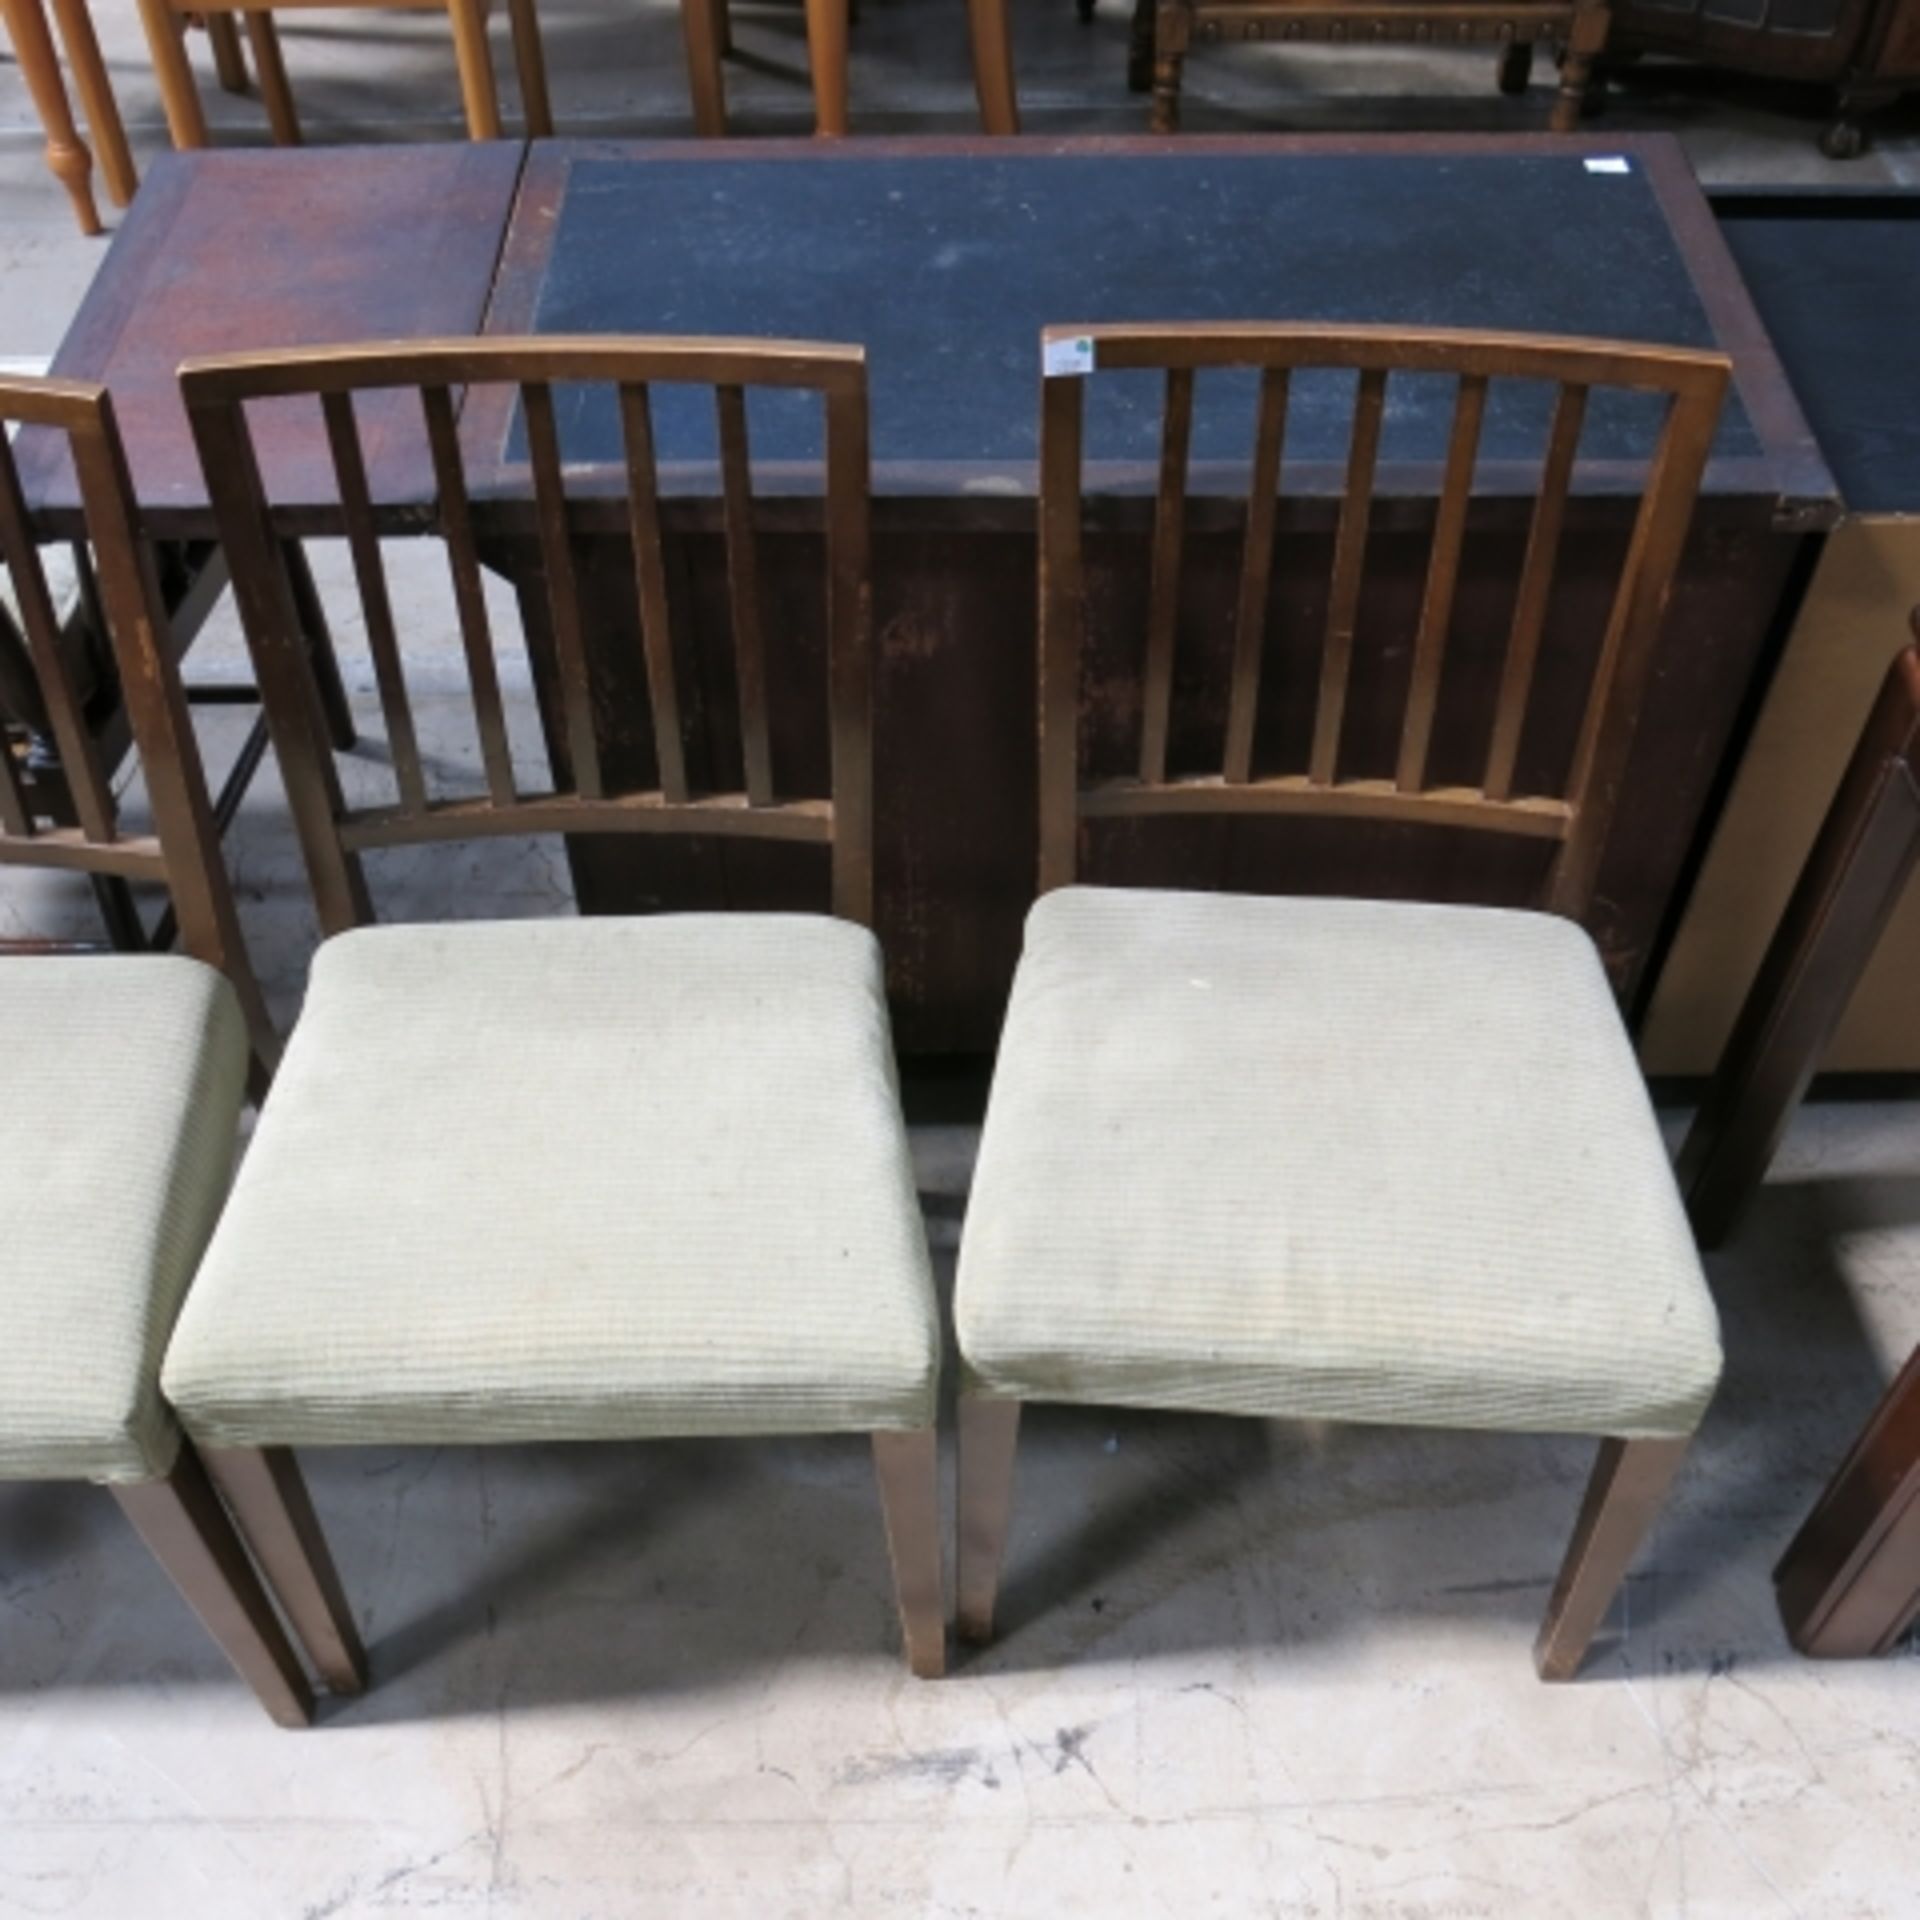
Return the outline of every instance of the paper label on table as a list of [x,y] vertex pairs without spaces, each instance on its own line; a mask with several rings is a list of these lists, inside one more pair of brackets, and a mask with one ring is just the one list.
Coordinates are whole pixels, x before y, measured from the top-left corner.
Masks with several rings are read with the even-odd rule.
[[1043,372],[1046,378],[1089,375],[1094,369],[1095,363],[1093,340],[1086,335],[1045,341],[1043,351]]
[[1614,175],[1628,175],[1631,170],[1630,160],[1623,156],[1598,156],[1585,158],[1584,167],[1590,173]]

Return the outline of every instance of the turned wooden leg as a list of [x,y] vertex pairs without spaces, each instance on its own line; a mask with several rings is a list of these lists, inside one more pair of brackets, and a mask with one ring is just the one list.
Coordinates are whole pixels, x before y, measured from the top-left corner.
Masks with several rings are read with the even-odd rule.
[[313,1664],[332,1693],[358,1695],[367,1687],[367,1660],[329,1550],[292,1452],[287,1449],[207,1449],[203,1450],[208,1469],[224,1497],[240,1532]]
[[1021,1403],[962,1393],[958,1411],[959,1437],[957,1523],[957,1634],[962,1640],[977,1644],[991,1640],[998,1585],[1010,1518]]
[[1560,84],[1549,122],[1550,130],[1557,133],[1576,133],[1586,106],[1595,61],[1604,50],[1611,19],[1604,4],[1580,7],[1574,14],[1560,77]]
[[682,0],[682,21],[686,47],[693,116],[698,135],[718,138],[727,132],[723,65],[724,0]]
[[526,131],[529,138],[551,138],[553,128],[545,62],[535,0],[509,0],[510,23]]
[[1507,44],[1501,52],[1498,69],[1498,86],[1501,93],[1512,96],[1524,94],[1530,85],[1534,58],[1534,47],[1532,41],[1516,40]]
[[484,0],[447,0],[470,139],[484,140],[500,138],[501,130],[497,93],[487,38]]
[[277,28],[270,12],[249,10],[243,20],[273,138],[279,145],[301,145],[302,134],[280,47]]
[[975,84],[984,130],[992,135],[1013,134],[1019,131],[1016,90],[1010,37],[1009,0],[968,0]]
[[141,16],[174,148],[186,151],[206,147],[208,135],[197,87],[185,49],[183,16],[175,10],[171,0],[139,0]]
[[4,0],[4,19],[19,67],[26,81],[46,136],[45,165],[68,192],[80,229],[90,237],[104,231],[91,188],[92,158],[76,127],[41,0]]
[[53,0],[56,19],[110,197],[121,208],[130,204],[137,190],[138,178],[118,106],[100,51],[86,0]]
[[1591,1641],[1661,1505],[1690,1442],[1686,1439],[1625,1440],[1611,1437],[1603,1441],[1535,1647],[1535,1666],[1542,1680],[1563,1681],[1575,1678]]
[[121,1508],[220,1647],[277,1723],[292,1728],[312,1723],[312,1698],[306,1679],[197,1455],[185,1444],[172,1471],[165,1479],[112,1487]]
[[908,1664],[918,1678],[939,1678],[945,1671],[945,1609],[940,1544],[938,1450],[936,1430],[930,1429],[876,1432],[872,1436],[875,1466]]
[[816,134],[823,136],[842,136],[848,131],[848,0],[805,0],[810,64],[816,111]]
[[1190,19],[1183,0],[1162,0],[1155,21],[1151,131],[1159,135],[1177,132],[1180,118],[1180,95]]
[[223,91],[244,96],[249,90],[248,72],[238,26],[231,13],[207,13],[204,23],[214,60],[217,79]]

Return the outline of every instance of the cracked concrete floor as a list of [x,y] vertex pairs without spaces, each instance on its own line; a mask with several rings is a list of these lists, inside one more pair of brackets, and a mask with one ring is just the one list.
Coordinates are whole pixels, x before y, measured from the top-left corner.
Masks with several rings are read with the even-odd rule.
[[[1729,1376],[1674,1500],[1580,1685],[1538,1686],[1528,1648],[1587,1470],[1580,1443],[1039,1410],[1029,1418],[1000,1644],[935,1685],[908,1679],[895,1654],[881,1535],[865,1450],[856,1440],[337,1454],[311,1462],[315,1492],[372,1649],[375,1690],[303,1736],[267,1724],[103,1495],[76,1488],[0,1487],[0,1913],[250,1920],[427,1911],[516,1917],[1275,1913],[1296,1920],[1908,1915],[1920,1910],[1920,1658],[1827,1667],[1793,1657],[1774,1617],[1767,1571],[1895,1362],[1920,1334],[1920,1107],[1890,1102],[1809,1107],[1746,1228],[1711,1267],[1728,1334]],[[50,352],[98,258],[43,175],[12,70],[0,67],[0,354]],[[440,133],[447,120],[395,122],[436,84],[444,49],[421,21],[345,26],[289,22],[288,50],[315,133]],[[1716,178],[1885,180],[1915,165],[1910,131],[1848,171],[1813,155],[1816,97],[1757,89],[1720,104],[1653,82],[1621,105],[1631,123],[1677,124]],[[683,112],[670,14],[641,8],[641,71],[614,60],[602,0],[550,0],[563,116],[637,131]],[[373,870],[383,910],[398,915],[565,911],[566,870],[553,851],[500,844],[385,858]],[[292,1018],[314,933],[270,763],[231,840],[245,918],[278,1015]],[[1087,35],[1061,4],[1019,12],[1023,67],[1047,124],[1130,125],[1113,0]],[[1196,122],[1353,124],[1365,109],[1356,72],[1260,59],[1195,62]],[[472,771],[442,585],[419,550],[397,559],[427,751],[450,780]],[[951,126],[968,110],[955,0],[940,61],[910,60],[900,1],[868,9],[855,88]],[[944,1281],[965,1195],[978,1084],[923,1075],[911,1084],[917,1158]],[[45,875],[0,883],[0,930],[92,931],[85,896]],[[1443,118],[1501,116],[1478,61],[1414,62]],[[98,8],[140,144],[158,130],[128,19]],[[792,122],[798,84],[765,58],[738,88],[756,127]],[[200,678],[243,671],[224,615],[195,655]],[[749,39],[791,54],[795,17],[743,11]],[[371,676],[343,626],[357,701],[372,722]],[[235,715],[204,721],[215,763],[234,746]],[[215,110],[235,138],[254,109],[223,99]],[[524,675],[512,676],[519,741],[530,744]],[[1326,92],[1270,91],[1315,70]],[[348,777],[381,778],[371,750]]]

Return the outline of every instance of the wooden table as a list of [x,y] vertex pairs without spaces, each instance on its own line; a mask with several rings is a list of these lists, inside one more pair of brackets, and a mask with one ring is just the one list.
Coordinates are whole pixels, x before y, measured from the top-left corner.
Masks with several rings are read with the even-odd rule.
[[[534,144],[524,162],[509,148],[193,156],[158,168],[61,352],[59,371],[107,379],[123,402],[138,493],[159,532],[204,531],[207,507],[168,372],[185,354],[224,345],[460,330],[704,330],[865,340],[871,353],[875,453],[879,928],[889,952],[902,1041],[918,1049],[971,1049],[991,1043],[1034,881],[1034,471],[1038,328],[1044,320],[1236,317],[1364,318],[1549,329],[1725,347],[1735,358],[1738,399],[1726,415],[1604,867],[1592,925],[1624,994],[1635,995],[1672,905],[1722,753],[1803,544],[1831,519],[1835,491],[1693,177],[1671,139],[1381,138],[1152,141]],[[1100,844],[1094,876],[1509,902],[1529,897],[1537,849],[1435,846],[1422,828],[1289,823],[1185,823]],[[1538,424],[1518,401],[1495,408],[1461,601],[1463,671],[1491,671],[1520,544]],[[1386,589],[1362,621],[1396,621],[1419,590],[1446,426],[1445,396],[1408,391],[1392,418],[1376,508]],[[730,847],[687,862],[651,845],[577,848],[575,878],[586,907],[794,899],[756,850]],[[1106,538],[1090,542],[1091,591],[1129,618],[1141,600],[1150,452],[1141,417],[1121,412],[1092,444],[1117,501]],[[1596,418],[1569,519],[1567,630],[1590,624],[1631,508],[1615,423]],[[1242,438],[1225,439],[1197,422],[1195,491],[1222,499],[1194,516],[1188,629],[1203,651],[1233,593]],[[1283,512],[1282,552],[1308,627],[1326,569],[1343,447],[1308,410]],[[273,421],[265,469],[288,532],[331,530],[335,501],[317,427],[293,416]],[[640,710],[620,718],[636,648],[624,577],[589,609],[610,691],[603,751],[612,770],[642,765]],[[707,605],[719,560],[702,449],[663,414],[662,456],[685,459],[681,557],[691,606]],[[478,494],[510,486],[518,424],[479,408],[462,422]],[[396,529],[423,525],[432,492],[417,461],[390,451],[375,461],[374,491]],[[1541,681],[1543,755],[1585,664],[1578,644]],[[29,447],[29,493],[50,532],[70,523],[71,491]],[[605,417],[574,409],[564,443],[570,465],[607,452]],[[501,536],[492,563],[527,584],[529,543]],[[1393,731],[1385,712],[1352,717],[1356,753]],[[763,459],[796,453],[776,420],[755,439]],[[1213,725],[1203,688],[1185,725]]]

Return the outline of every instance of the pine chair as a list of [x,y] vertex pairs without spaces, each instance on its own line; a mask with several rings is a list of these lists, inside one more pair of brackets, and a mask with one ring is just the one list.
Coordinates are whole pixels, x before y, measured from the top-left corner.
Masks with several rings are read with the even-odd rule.
[[171,890],[187,950],[198,958],[16,954],[0,960],[0,1046],[13,1096],[0,1109],[0,1208],[7,1222],[7,1276],[0,1288],[0,1480],[84,1480],[107,1485],[201,1619],[276,1721],[304,1725],[312,1709],[309,1687],[197,1458],[159,1395],[159,1358],[231,1174],[250,1048],[262,1076],[278,1052],[241,940],[200,767],[148,557],[135,540],[130,491],[110,403],[102,390],[66,381],[0,380],[0,419],[63,432],[72,446],[119,689],[110,724],[128,726],[152,804],[153,833],[124,832],[106,770],[112,756],[54,619],[46,579],[26,521],[11,449],[0,439],[0,548],[23,619],[5,674],[8,709],[37,708],[40,726],[9,725],[0,741],[0,863],[164,882]]
[[[190,363],[180,375],[325,930],[303,1013],[165,1367],[166,1386],[323,1674],[356,1648],[346,1612],[276,1545],[295,1448],[816,1432],[870,1433],[912,1669],[937,1674],[945,1659],[933,1421],[940,1344],[928,1260],[894,1082],[880,955],[872,933],[868,450],[864,355],[858,348],[762,342],[545,338],[338,349]],[[505,834],[602,832],[741,837],[825,852],[835,916],[730,914],[370,927],[364,851]],[[304,396],[328,436],[394,765],[393,803],[348,808],[314,723],[311,674],[254,458],[244,403]],[[767,686],[776,634],[759,608],[746,389],[819,396],[825,405],[825,677],[818,710],[831,737],[830,792],[799,797],[777,785]],[[357,401],[413,391],[433,465],[484,770],[480,792],[454,796],[429,789],[368,495]],[[659,381],[714,389],[744,764],[709,792],[691,782],[683,633],[673,632],[650,391]],[[629,528],[658,763],[654,784],[621,792],[602,774],[569,528],[588,509]],[[547,713],[560,741],[548,781],[515,766],[480,581],[479,545],[505,518],[538,542],[552,639]],[[470,500],[453,397],[507,390],[519,410],[530,498]],[[556,384],[616,405],[625,463],[564,486]],[[785,529],[812,503],[780,502]]]
[[[1048,333],[1041,458],[1040,891],[1011,997],[960,1256],[955,1316],[962,1358],[959,1630],[973,1640],[990,1635],[1022,1403],[1047,1401],[1600,1437],[1600,1456],[1535,1654],[1543,1678],[1571,1678],[1708,1402],[1722,1366],[1716,1318],[1641,1078],[1593,943],[1581,929],[1729,369],[1722,356],[1529,336],[1251,324],[1057,329]],[[1543,847],[1545,911],[1105,888],[1074,884],[1103,827],[1209,814],[1397,823],[1433,833],[1519,835]],[[1163,376],[1165,394],[1137,734],[1127,774],[1088,778],[1081,732],[1083,395],[1110,368]],[[1589,397],[1612,387],[1652,396],[1662,412],[1635,525],[1560,786],[1538,791],[1517,772],[1568,498]],[[1201,748],[1175,711],[1180,585],[1196,375],[1232,367],[1259,389],[1224,729]],[[1310,711],[1276,733],[1262,692],[1289,396],[1324,420],[1329,368],[1355,377],[1353,422],[1318,661],[1291,645],[1281,685],[1318,684]],[[1556,392],[1502,671],[1458,683],[1446,670],[1483,422],[1509,379]],[[1373,491],[1391,379],[1416,373],[1457,382],[1423,603],[1409,645],[1357,644]],[[1363,671],[1404,675],[1404,721],[1391,756],[1345,737],[1350,682]],[[1451,741],[1481,741],[1478,773],[1436,766],[1443,707]],[[1452,724],[1469,692],[1484,704],[1477,733]],[[1279,736],[1296,739],[1301,764],[1270,765]]]
[[[302,134],[273,19],[276,12],[322,8],[335,11],[445,10],[452,30],[469,138],[500,138],[502,124],[486,28],[491,0],[140,0],[141,13],[174,146],[180,150],[205,147],[209,133],[182,35],[189,16],[206,20],[221,84],[229,91],[245,91],[246,74],[232,20],[237,15],[245,28],[273,138],[280,144],[299,144]],[[527,131],[530,137],[548,137],[553,130],[535,0],[507,0]]]

